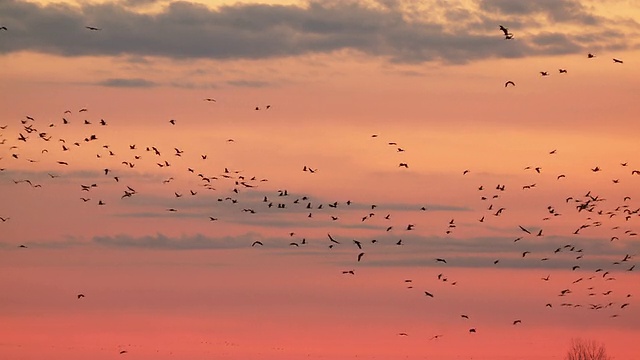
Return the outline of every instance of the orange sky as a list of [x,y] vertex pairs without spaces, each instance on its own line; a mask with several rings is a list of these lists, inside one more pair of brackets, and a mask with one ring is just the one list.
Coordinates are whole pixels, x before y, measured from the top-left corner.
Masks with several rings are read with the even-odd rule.
[[[640,185],[637,136],[638,46],[637,6],[624,1],[601,3],[568,0],[529,2],[486,0],[449,2],[373,1],[324,2],[266,1],[173,2],[169,1],[64,2],[0,0],[0,77],[0,234],[0,357],[8,359],[66,358],[203,359],[562,359],[573,337],[602,341],[616,360],[636,359],[640,316],[638,280]],[[515,37],[506,41],[497,25],[506,25]],[[327,233],[340,242],[331,248]]]

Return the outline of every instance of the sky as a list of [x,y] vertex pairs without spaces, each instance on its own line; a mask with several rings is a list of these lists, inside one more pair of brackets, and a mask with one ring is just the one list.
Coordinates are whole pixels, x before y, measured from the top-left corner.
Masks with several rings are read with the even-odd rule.
[[507,0],[184,1],[156,0],[86,1],[0,0],[0,356],[4,359],[311,359],[562,360],[575,337],[598,341],[615,360],[637,359],[640,330],[640,174],[639,115],[640,6],[633,1]]

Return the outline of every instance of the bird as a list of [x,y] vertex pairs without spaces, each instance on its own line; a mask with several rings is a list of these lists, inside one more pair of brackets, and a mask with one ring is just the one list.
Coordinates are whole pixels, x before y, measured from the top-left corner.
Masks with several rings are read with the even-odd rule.
[[512,81],[509,81],[505,82],[504,86],[507,87],[508,87],[508,85],[516,86],[514,85],[516,84]]
[[254,241],[251,246],[253,247],[257,245],[263,246],[263,243],[260,241]]
[[563,73],[565,74],[569,72],[565,69],[559,68],[561,69],[558,69],[560,74],[564,74]]
[[615,63],[619,63],[622,64],[623,62],[622,60],[615,58],[613,58],[613,62]]
[[[337,244],[340,244],[340,242],[336,241],[328,232],[327,235],[330,241]],[[359,257],[358,260],[360,257],[359,255]]]
[[540,71],[541,76],[549,76],[549,73],[546,71]]
[[1,25],[0,30],[7,31],[8,31],[8,28],[6,26],[2,26]]
[[364,252],[360,252],[362,253],[359,253],[357,257],[357,261],[360,262],[365,253]]
[[80,299],[85,297],[85,295],[81,293],[77,295],[77,299]]
[[588,53],[587,56],[589,59],[596,57],[593,53]]
[[174,125],[176,124],[176,120],[175,119],[171,119],[170,121],[169,119],[169,124],[170,122],[173,126]]
[[499,31],[500,29],[503,33],[506,39],[508,40],[513,38],[513,34],[509,32],[508,28],[502,25],[499,25]]
[[427,296],[433,298],[434,296],[433,294],[427,291],[424,291],[426,297]]
[[513,323],[513,325],[521,324],[522,321],[518,319],[519,320],[514,320]]

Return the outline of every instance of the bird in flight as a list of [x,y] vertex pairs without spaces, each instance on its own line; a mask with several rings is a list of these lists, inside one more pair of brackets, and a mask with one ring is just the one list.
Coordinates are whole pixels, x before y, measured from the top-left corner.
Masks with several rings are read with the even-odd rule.
[[2,26],[1,28],[0,26],[0,30],[8,31],[7,27],[6,26]]
[[77,295],[77,299],[80,299],[85,297],[85,295],[81,293]]
[[513,34],[508,31],[508,28],[504,27],[503,25],[499,25],[499,31],[500,29],[503,33],[505,37],[505,39],[510,40],[508,39],[513,39]]
[[622,64],[623,62],[622,60],[615,58],[613,58],[613,62],[615,63],[619,63]]
[[93,31],[99,31],[103,29],[91,26],[85,26],[86,29]]
[[[340,242],[336,241],[329,233],[327,234],[330,241],[337,244],[340,244]],[[359,262],[361,256],[359,254],[358,259]]]
[[516,86],[514,85],[516,84],[512,81],[507,81],[504,86],[507,87],[508,87],[508,85]]

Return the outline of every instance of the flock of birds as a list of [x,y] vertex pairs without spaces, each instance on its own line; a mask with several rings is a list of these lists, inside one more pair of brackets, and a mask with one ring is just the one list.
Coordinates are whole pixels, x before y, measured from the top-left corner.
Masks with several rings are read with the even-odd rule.
[[[177,199],[193,196],[203,196],[203,192],[214,194],[211,200],[226,205],[227,211],[243,212],[249,216],[260,212],[294,208],[304,211],[306,218],[320,218],[330,223],[340,223],[345,220],[338,210],[349,209],[354,203],[350,201],[316,202],[310,195],[299,195],[286,189],[280,189],[255,201],[241,195],[261,187],[269,179],[227,167],[213,173],[206,173],[198,168],[208,168],[209,154],[198,154],[201,162],[185,164],[181,159],[188,150],[177,145],[171,149],[160,148],[152,144],[131,144],[126,148],[114,148],[103,140],[99,128],[109,126],[107,120],[89,118],[89,109],[82,108],[75,111],[65,110],[57,121],[44,123],[29,115],[13,123],[0,125],[0,181],[6,185],[46,188],[48,183],[26,178],[7,178],[13,165],[20,163],[19,168],[25,168],[30,163],[40,163],[40,168],[47,168],[48,181],[52,182],[65,177],[74,166],[75,152],[90,152],[99,160],[110,159],[110,163],[119,163],[119,167],[102,167],[94,170],[102,175],[103,181],[77,184],[78,197],[74,200],[97,206],[109,206],[112,201],[126,201],[139,195],[139,189],[125,182],[136,177],[136,170],[143,166],[152,166],[165,176],[161,183],[168,187],[178,178],[188,177],[197,187],[186,189],[172,189],[167,192],[170,205],[160,210],[169,213],[181,212],[180,206],[175,206]],[[616,294],[606,285],[616,280],[617,274],[633,272],[637,266],[633,262],[635,254],[628,254],[605,267],[590,270],[580,262],[588,254],[582,247],[571,243],[555,244],[538,260],[544,262],[559,256],[570,256],[575,263],[567,269],[577,273],[571,283],[559,285],[557,298],[540,305],[549,308],[559,307],[582,308],[597,311],[609,311],[609,316],[615,318],[623,315],[625,310],[632,305],[632,293],[621,294],[614,300],[609,300]],[[607,199],[593,191],[582,194],[574,194],[563,199],[560,205],[549,205],[542,220],[548,222],[562,215],[566,210],[583,217],[583,221],[576,225],[573,236],[592,229],[607,226],[612,219],[624,219],[625,226],[617,225],[611,228],[610,242],[636,241],[638,232],[632,228],[640,214],[640,206],[634,204],[632,196],[626,196],[618,201]],[[405,232],[419,228],[420,224],[395,222],[395,216],[391,212],[379,213],[380,207],[375,204],[357,204],[368,209],[354,221],[360,222],[381,221],[383,236],[376,239],[345,239],[329,231],[324,240],[301,238],[294,232],[288,232],[288,246],[301,249],[312,241],[325,241],[328,251],[340,247],[350,247],[354,250],[353,264],[366,262],[367,248],[374,246],[403,246],[407,241],[395,235],[398,230]],[[498,218],[508,211],[500,202],[501,196],[510,191],[504,183],[489,186],[477,185],[478,199],[483,208],[478,215],[478,223],[489,222],[489,218]],[[514,244],[546,235],[542,227],[519,225],[513,230],[519,235],[512,240]],[[101,193],[100,189],[106,182],[122,184],[122,192],[117,195]],[[442,224],[443,236],[451,236],[459,225],[454,218]],[[434,257],[434,267],[456,266],[455,262],[442,257]],[[631,168],[627,162],[620,162],[619,166],[627,170],[630,178],[640,175],[640,170]],[[81,128],[86,135],[73,139],[68,136],[70,127]],[[459,283],[450,279],[440,270],[436,279],[456,287]],[[430,299],[438,297],[438,292],[431,289],[422,289],[420,295]],[[210,222],[223,221],[224,213],[202,218]],[[543,174],[542,166],[528,166],[523,169],[538,174]],[[501,25],[500,29],[507,40],[515,39],[509,29]],[[255,240],[246,247],[268,247],[264,240]],[[0,214],[0,226],[12,220],[12,214]],[[302,164],[301,171],[311,174],[317,173],[318,169]],[[520,254],[522,259],[530,259],[535,253],[525,248]],[[394,142],[386,142],[400,154],[406,150]],[[536,189],[536,182],[522,185],[522,191]],[[356,269],[346,269],[341,272],[346,276],[356,275]],[[517,318],[510,321],[513,326],[524,325],[523,319]],[[414,288],[413,279],[404,279],[409,290]],[[475,325],[466,329],[471,334],[481,331]],[[540,278],[541,283],[553,281],[549,274]],[[256,106],[254,110],[269,110],[271,105]],[[180,126],[176,119],[170,119],[167,126]],[[76,294],[78,301],[86,301],[85,293]],[[554,174],[556,181],[562,181],[566,174]],[[429,211],[428,206],[415,209],[415,213]],[[408,162],[400,162],[397,167],[409,169]],[[595,174],[603,171],[598,165],[590,170]],[[460,176],[468,176],[473,170],[464,169]],[[501,258],[491,260],[493,266],[499,266]],[[89,31],[102,31],[98,27],[86,26]],[[470,321],[470,315],[461,313],[460,318]],[[516,85],[512,80],[505,82],[505,87]],[[205,102],[216,103],[215,98],[204,98]],[[440,339],[444,334],[434,334],[432,340]],[[29,249],[29,244],[19,244],[20,249]],[[558,151],[554,149],[547,154],[554,157]],[[397,336],[409,336],[407,332],[398,332]],[[541,76],[549,76],[548,71],[540,71]],[[559,73],[566,74],[567,69],[559,69]],[[613,62],[623,64],[621,60],[614,58]],[[616,184],[622,180],[617,178],[611,181]],[[588,59],[596,57],[590,53]],[[33,154],[29,158],[24,153]],[[3,26],[0,30],[9,30]]]
[[[499,29],[503,32],[506,40],[514,39],[513,33],[509,32],[508,28],[502,25],[499,25]],[[517,86],[515,82],[511,80],[505,81],[504,87]],[[558,71],[559,74],[568,74],[568,70],[564,68],[559,68]],[[543,77],[550,76],[549,71],[539,71],[540,75]],[[613,63],[621,64],[625,63],[623,61],[617,58],[612,58]],[[587,56],[588,59],[592,59],[596,57],[596,55],[592,53],[588,53]]]

